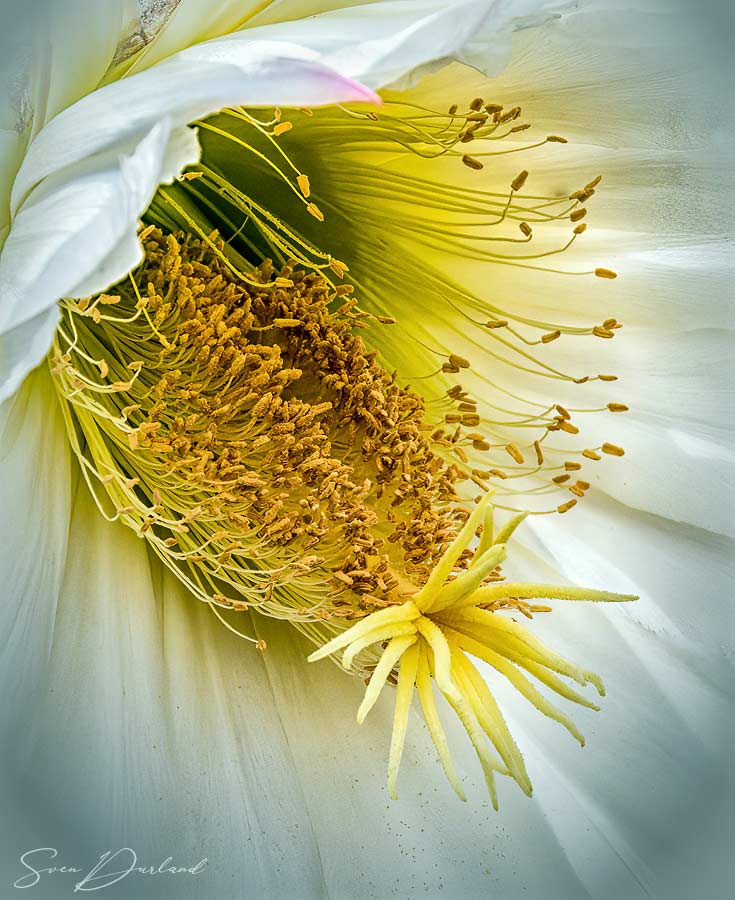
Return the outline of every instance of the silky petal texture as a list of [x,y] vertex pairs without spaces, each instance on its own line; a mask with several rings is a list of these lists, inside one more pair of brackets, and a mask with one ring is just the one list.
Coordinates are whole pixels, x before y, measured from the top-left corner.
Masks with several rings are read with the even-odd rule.
[[[456,58],[474,62],[484,71],[497,70],[506,63],[510,47],[510,32],[515,28],[540,21],[545,17],[529,18],[551,5],[543,0],[492,0],[446,3],[435,0],[295,0],[244,3],[234,0],[219,4],[215,15],[206,0],[172,0],[170,17],[153,42],[139,53],[131,67],[135,70],[145,68],[194,43],[244,29],[260,29],[265,26],[288,26],[288,35],[301,35],[309,47],[316,40],[324,50],[332,45],[350,47],[358,36],[361,43],[378,41],[370,53],[371,67],[361,79],[377,88],[444,58]],[[392,77],[380,69],[400,54],[397,74]],[[367,57],[360,52],[361,66]],[[352,57],[351,51],[345,50],[344,57]]]
[[[172,133],[168,120],[157,123],[126,155],[99,155],[76,169],[71,179],[48,180],[38,188],[16,216],[0,261],[0,288],[3,298],[0,320],[0,346],[8,351],[2,353],[2,398],[12,395],[29,369],[38,364],[48,350],[49,324],[56,321],[55,302],[60,297],[85,297],[124,277],[143,257],[135,232],[137,223],[161,182],[169,181],[182,167],[198,161],[199,147],[192,130],[184,128]],[[40,320],[43,328],[23,340]]]
[[[5,18],[10,25],[0,37],[0,128],[21,143],[21,153],[30,138],[60,111],[94,89],[113,60],[118,33],[135,11],[135,0],[76,0],[69,2],[54,0],[28,0],[20,10],[16,8]],[[4,144],[0,149],[0,181],[2,193],[0,197],[0,228],[7,224],[8,209],[4,193],[10,190],[20,159],[7,154]]]

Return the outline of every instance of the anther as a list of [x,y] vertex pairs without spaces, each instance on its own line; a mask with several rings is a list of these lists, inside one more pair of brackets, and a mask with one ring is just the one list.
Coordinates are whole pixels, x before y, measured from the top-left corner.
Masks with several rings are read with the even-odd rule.
[[622,457],[625,453],[624,449],[620,447],[607,442],[603,443],[601,448],[603,453],[620,457]]
[[597,277],[609,279],[613,279],[617,278],[617,273],[612,270],[605,268],[599,267],[596,268],[594,273]]
[[610,339],[614,338],[614,333],[612,330],[605,328],[601,326],[596,326],[592,329],[592,333],[599,338]]
[[462,161],[464,165],[474,170],[481,170],[485,167],[482,162],[474,157],[466,154],[462,157]]
[[523,464],[525,460],[523,455],[520,449],[516,443],[510,443],[504,447],[506,451],[517,464]]
[[624,412],[628,411],[629,407],[627,405],[619,403],[612,402],[607,404],[608,410],[612,412]]
[[542,335],[541,340],[543,344],[549,343],[557,339],[561,336],[561,331],[557,330]]
[[525,184],[529,174],[527,170],[523,170],[515,177],[511,183],[511,187],[514,192],[519,191]]
[[449,355],[449,361],[451,365],[456,366],[462,369],[466,369],[470,367],[470,362],[464,358],[454,354]]

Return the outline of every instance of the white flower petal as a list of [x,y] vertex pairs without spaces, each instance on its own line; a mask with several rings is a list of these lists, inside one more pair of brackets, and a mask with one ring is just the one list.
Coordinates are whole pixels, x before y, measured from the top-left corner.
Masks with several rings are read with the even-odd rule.
[[186,125],[207,114],[230,105],[315,105],[351,100],[371,100],[371,92],[323,64],[312,51],[287,42],[263,42],[242,39],[214,41],[185,50],[155,67],[108,85],[88,95],[60,114],[43,129],[29,148],[13,188],[12,205],[16,210],[35,185],[48,176],[103,151],[120,146],[151,129],[163,117],[168,117],[173,127]]
[[[341,5],[339,9],[272,26],[263,25],[252,30],[254,34],[265,36],[283,29],[295,41],[315,48],[331,63],[369,86],[377,88],[423,74],[457,57],[479,64],[483,70],[497,72],[508,60],[511,30],[527,15],[546,5],[542,0],[463,0],[450,4],[436,0],[381,0],[381,2]],[[252,23],[258,25],[269,17],[267,11]],[[280,18],[284,13],[277,3],[274,12]]]
[[433,0],[281,0],[267,4],[236,2],[232,0],[219,4],[215,15],[207,0],[182,0],[155,41],[143,51],[135,64],[136,69],[147,67],[194,43],[245,29],[254,31],[253,37],[268,39],[273,34],[316,49],[333,60],[339,59],[338,68],[376,88],[444,62],[450,58],[460,58],[486,71],[497,71],[506,64],[510,49],[510,34],[513,29],[544,21],[546,15],[533,16],[550,4],[545,0],[463,0],[450,4]]
[[0,607],[4,648],[0,660],[4,697],[0,710],[0,737],[3,747],[17,735],[18,717],[34,692],[48,689],[46,680],[56,612],[56,603],[64,572],[72,497],[70,450],[56,396],[47,372],[39,371],[29,376],[23,389],[0,407],[0,464],[3,474],[0,484],[0,568],[3,580],[3,601]]
[[[0,258],[0,289],[4,298],[0,312],[0,340],[12,350],[2,358],[0,398],[10,395],[27,371],[37,364],[48,349],[37,333],[28,341],[28,323],[35,321],[50,323],[57,298],[86,296],[125,276],[141,259],[141,250],[135,234],[138,220],[150,202],[160,182],[198,159],[198,144],[191,130],[180,129],[172,134],[168,120],[162,120],[125,155],[103,154],[76,168],[68,179],[62,174],[38,187],[16,217]],[[43,332],[48,340],[48,326]]]
[[[517,536],[532,549],[525,554],[517,550],[508,562],[527,576],[557,581],[560,575],[574,582],[624,589],[634,586],[642,595],[638,602],[621,606],[553,603],[553,614],[535,617],[534,629],[561,652],[600,673],[609,691],[598,714],[575,710],[575,719],[588,739],[584,752],[560,741],[550,755],[544,739],[549,727],[541,727],[534,713],[517,704],[497,678],[488,675],[507,702],[513,730],[529,756],[529,771],[535,784],[534,800],[548,810],[565,852],[595,897],[669,896],[670,860],[679,859],[693,874],[702,872],[700,838],[722,847],[721,825],[732,818],[720,801],[725,784],[730,783],[728,726],[732,708],[733,646],[732,614],[726,603],[733,577],[732,542],[590,497],[574,516],[560,520],[528,519]],[[589,867],[590,854],[595,854],[596,866]],[[611,534],[616,554],[610,554]]]
[[0,391],[0,402],[10,402],[5,398],[12,398],[28,374],[48,352],[59,318],[58,308],[54,305],[0,334],[0,372],[2,376]]

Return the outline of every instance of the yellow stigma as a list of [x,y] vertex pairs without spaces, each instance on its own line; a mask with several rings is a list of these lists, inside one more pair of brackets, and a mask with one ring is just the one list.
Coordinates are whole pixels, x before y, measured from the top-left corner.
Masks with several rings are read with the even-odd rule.
[[[501,615],[501,610],[519,610],[530,619],[533,613],[551,611],[549,606],[529,604],[527,600],[547,599],[601,601],[629,601],[637,598],[590,589],[535,584],[501,583],[488,585],[485,580],[506,558],[506,544],[525,515],[516,516],[494,535],[490,494],[484,495],[427,580],[403,605],[372,613],[312,654],[310,662],[343,650],[342,665],[349,670],[354,654],[377,643],[384,647],[356,717],[360,724],[377,700],[392,670],[398,667],[394,721],[387,780],[391,798],[397,798],[396,784],[414,688],[418,693],[425,721],[448,779],[461,799],[465,798],[453,766],[446,738],[436,709],[431,679],[460,719],[480,759],[493,804],[498,809],[494,773],[511,776],[529,797],[532,787],[522,757],[490,689],[468,656],[473,656],[491,665],[543,714],[560,723],[584,746],[584,738],[568,717],[556,707],[528,680],[524,671],[561,696],[592,709],[598,708],[557,676],[561,675],[583,686],[592,683],[601,696],[605,692],[599,676],[581,669],[549,649],[527,628]],[[454,570],[479,529],[480,537],[469,565],[461,573]]]

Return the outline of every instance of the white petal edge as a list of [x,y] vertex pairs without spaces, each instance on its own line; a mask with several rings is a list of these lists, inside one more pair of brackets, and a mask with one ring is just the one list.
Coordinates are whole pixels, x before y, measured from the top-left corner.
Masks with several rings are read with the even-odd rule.
[[[34,194],[17,215],[0,257],[0,290],[4,299],[0,311],[0,340],[5,350],[0,361],[0,400],[11,395],[27,373],[40,362],[48,348],[52,334],[51,325],[56,319],[55,302],[62,297],[81,297],[100,290],[124,276],[143,256],[136,234],[137,224],[159,184],[199,158],[197,138],[189,128],[172,131],[168,120],[159,121],[129,153],[115,157],[99,156],[76,168],[73,178],[48,180]],[[33,322],[41,327],[35,332]]]

